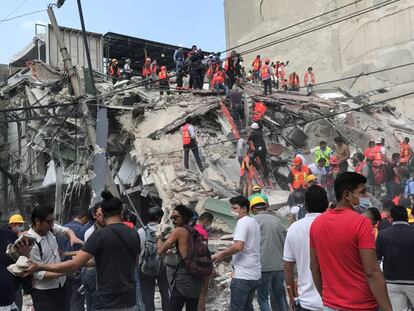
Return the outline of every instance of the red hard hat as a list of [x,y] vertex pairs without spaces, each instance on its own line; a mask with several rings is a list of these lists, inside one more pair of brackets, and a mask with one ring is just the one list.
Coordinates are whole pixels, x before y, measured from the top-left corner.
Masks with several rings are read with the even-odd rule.
[[166,66],[161,66],[161,70],[166,70]]
[[335,156],[331,156],[329,162],[331,163],[329,164],[337,165],[338,163],[337,157]]
[[302,159],[301,158],[297,156],[293,161],[294,166],[295,165],[299,165],[302,164]]

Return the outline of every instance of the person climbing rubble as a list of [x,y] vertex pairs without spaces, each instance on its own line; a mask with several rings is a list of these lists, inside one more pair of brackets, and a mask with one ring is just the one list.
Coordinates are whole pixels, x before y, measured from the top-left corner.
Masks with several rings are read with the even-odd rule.
[[262,121],[261,120],[265,114],[267,110],[266,104],[263,102],[262,102],[258,101],[260,102],[255,102],[253,111],[252,120],[257,123],[258,123],[260,128],[262,129],[263,125]]
[[412,149],[410,145],[410,141],[408,137],[405,137],[403,141],[400,144],[400,158],[401,164],[408,165],[409,165],[412,157],[413,153]]
[[260,54],[259,56],[258,54],[252,63],[253,82],[254,83],[258,83],[260,79],[260,70],[262,66],[262,62],[260,58]]
[[184,165],[185,169],[189,169],[189,154],[190,150],[191,150],[195,158],[198,167],[201,172],[204,170],[202,165],[201,160],[199,153],[198,144],[196,137],[196,132],[191,122],[192,121],[190,117],[188,117],[185,124],[181,127],[182,138],[184,151]]
[[164,94],[164,90],[167,90],[167,95],[170,95],[170,91],[169,75],[167,71],[166,66],[161,66],[160,71],[158,74],[158,83],[161,90],[160,91],[160,95],[162,95]]
[[132,76],[133,71],[131,67],[131,59],[127,58],[129,59],[126,59],[126,62],[124,66],[124,71],[125,79],[130,80]]
[[272,93],[272,78],[275,79],[272,67],[270,65],[270,61],[269,59],[265,59],[265,64],[263,65],[262,66],[260,70],[260,77],[263,83],[264,87],[264,96],[271,95]]
[[213,87],[217,92],[217,96],[221,95],[220,94],[220,90],[223,90],[225,95],[228,96],[229,94],[229,90],[227,86],[225,84],[225,74],[222,68],[219,67],[215,72],[211,81],[211,84]]
[[315,81],[315,77],[312,66],[307,68],[309,69],[305,72],[304,77],[304,84],[306,87],[306,92],[307,96],[311,95],[313,91],[313,87],[316,83]]
[[298,74],[296,72],[292,72],[289,76],[288,84],[289,86],[289,90],[292,91],[299,91],[300,87],[300,80]]
[[240,131],[245,127],[244,106],[242,88],[240,80],[238,80],[234,88],[231,90],[229,90],[229,98],[231,105],[231,111],[232,117],[235,123],[238,130]]
[[226,84],[229,89],[232,89],[234,85],[236,82],[236,74],[237,76],[236,70],[236,66],[238,62],[237,53],[233,50],[230,55],[225,61],[224,64],[224,68],[227,78]]
[[151,77],[151,60],[150,58],[146,58],[142,70],[142,76],[143,80],[146,84],[150,81]]
[[[264,140],[262,131],[260,129],[258,124],[256,123],[252,123],[251,128],[252,129],[251,133],[249,137],[249,140],[252,144],[254,148],[253,158],[252,161],[253,165],[257,168],[262,168],[265,181],[268,181],[269,177],[269,171],[267,163],[267,149],[266,144]],[[260,161],[260,166],[257,162],[256,157],[258,157]]]
[[246,153],[244,157],[240,166],[240,176],[242,183],[242,194],[247,197],[251,196],[251,191],[253,182],[254,174],[254,168],[251,159],[253,156],[253,151],[251,150],[247,153]]
[[120,76],[120,69],[118,65],[118,61],[116,59],[112,59],[111,63],[109,67],[109,73],[110,77],[112,80],[112,84],[115,84],[118,80],[119,82]]

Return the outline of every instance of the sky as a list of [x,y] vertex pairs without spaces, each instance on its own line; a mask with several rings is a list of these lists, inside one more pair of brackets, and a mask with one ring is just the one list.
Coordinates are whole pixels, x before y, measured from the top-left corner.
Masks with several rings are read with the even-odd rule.
[[[99,33],[113,32],[175,45],[183,44],[183,46],[190,47],[194,44],[206,51],[225,51],[225,33],[223,0],[181,0],[177,1],[161,0],[146,1],[142,0],[82,0],[83,11],[85,22],[86,30]],[[16,54],[30,42],[35,34],[35,23],[48,24],[48,16],[46,12],[27,16],[10,21],[0,22],[0,37],[2,41],[0,48],[0,63],[9,63],[11,57]],[[0,0],[2,6],[0,20],[47,8],[48,4],[56,0]],[[63,6],[55,12],[59,25],[74,28],[81,29],[76,0],[66,0]]]

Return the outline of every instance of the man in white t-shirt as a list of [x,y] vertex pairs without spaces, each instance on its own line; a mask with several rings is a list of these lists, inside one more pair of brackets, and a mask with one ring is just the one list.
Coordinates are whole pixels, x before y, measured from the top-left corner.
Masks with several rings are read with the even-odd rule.
[[[289,227],[284,247],[284,264],[285,278],[290,304],[293,310],[299,311],[301,310],[322,311],[323,307],[321,298],[314,284],[310,267],[309,231],[312,223],[317,216],[326,211],[329,204],[325,189],[317,185],[312,185],[305,193],[305,205],[308,212],[304,218],[294,223]],[[294,287],[294,268],[295,262],[297,266],[298,278],[298,289],[299,297],[295,296],[296,291]]]
[[234,244],[227,249],[219,252],[213,256],[213,260],[217,263],[223,261],[225,257],[233,256],[234,276],[230,284],[231,292],[230,311],[253,310],[252,302],[261,277],[260,250],[260,226],[254,218],[249,216],[250,203],[248,199],[242,196],[238,196],[230,199],[232,216],[238,219],[234,233]]
[[311,171],[313,175],[315,175],[317,179],[317,183],[320,185],[323,185],[325,181],[324,180],[327,173],[326,168],[325,169],[326,162],[325,158],[320,158],[317,163],[313,163],[308,166]]

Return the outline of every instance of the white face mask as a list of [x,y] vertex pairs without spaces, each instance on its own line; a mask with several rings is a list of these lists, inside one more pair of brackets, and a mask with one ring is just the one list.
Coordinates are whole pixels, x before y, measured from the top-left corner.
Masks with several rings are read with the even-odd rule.
[[239,218],[239,213],[236,212],[232,210],[231,213],[232,217],[236,219]]

